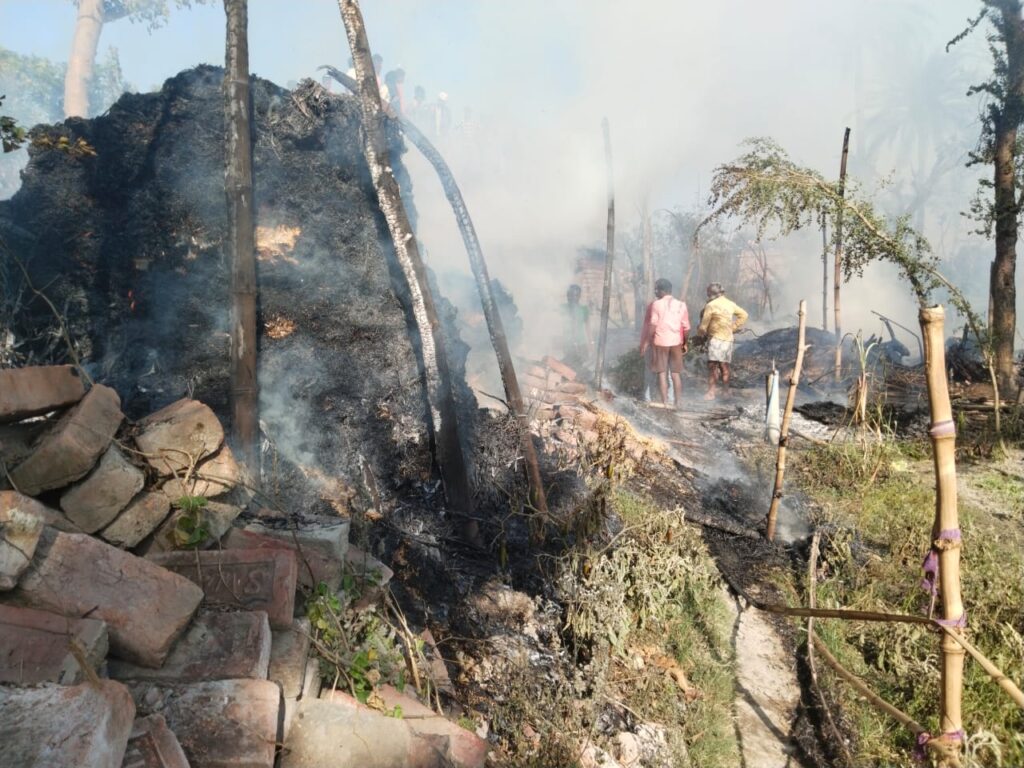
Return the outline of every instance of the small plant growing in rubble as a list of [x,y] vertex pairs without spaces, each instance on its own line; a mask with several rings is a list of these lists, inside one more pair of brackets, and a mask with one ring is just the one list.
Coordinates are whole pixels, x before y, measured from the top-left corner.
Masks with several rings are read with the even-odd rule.
[[210,530],[204,518],[203,511],[209,501],[203,496],[182,496],[174,502],[174,506],[180,509],[182,513],[178,518],[173,529],[173,537],[175,545],[182,549],[193,549],[198,547],[210,537]]
[[390,683],[401,691],[405,685],[405,659],[396,641],[397,631],[377,613],[375,607],[357,608],[352,604],[362,593],[357,581],[349,575],[344,579],[341,591],[335,593],[323,582],[319,583],[306,608],[311,625],[313,644],[321,659],[321,665],[326,678],[333,680],[332,687],[338,689],[339,683],[360,702],[374,707],[393,717],[402,717],[401,707],[386,709],[375,688],[382,683]]

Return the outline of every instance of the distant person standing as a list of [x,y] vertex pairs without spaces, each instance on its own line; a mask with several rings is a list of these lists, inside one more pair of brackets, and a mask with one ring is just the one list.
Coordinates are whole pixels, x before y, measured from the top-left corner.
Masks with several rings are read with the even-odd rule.
[[405,73],[404,69],[399,68],[388,72],[385,76],[385,86],[390,96],[390,107],[396,114],[402,117],[406,116],[406,104],[404,96],[404,89]]
[[562,307],[563,323],[563,348],[564,362],[574,368],[584,367],[590,356],[590,349],[593,343],[590,332],[589,323],[589,307],[580,303],[582,292],[580,285],[573,284],[567,289],[566,302]]
[[675,407],[680,408],[682,404],[682,391],[681,374],[683,366],[683,355],[686,350],[686,336],[690,326],[686,303],[672,296],[672,285],[667,279],[661,278],[655,282],[655,299],[647,307],[640,343],[640,351],[647,359],[649,369],[658,375],[660,402],[663,407],[667,405],[669,375],[672,381]]
[[705,396],[705,400],[715,400],[717,392],[717,386],[720,381],[724,389],[728,389],[730,376],[730,367],[734,345],[734,335],[744,324],[748,317],[748,313],[725,296],[725,292],[720,283],[715,282],[708,285],[707,292],[708,301],[703,308],[698,333],[701,338],[706,339],[709,370],[708,390]]

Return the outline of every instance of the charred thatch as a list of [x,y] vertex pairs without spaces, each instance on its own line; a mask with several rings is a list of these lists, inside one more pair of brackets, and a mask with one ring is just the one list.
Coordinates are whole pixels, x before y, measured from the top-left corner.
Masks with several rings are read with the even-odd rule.
[[[129,416],[147,412],[187,394],[203,400],[227,421],[228,269],[223,248],[225,229],[222,69],[204,66],[178,74],[157,93],[125,95],[102,117],[34,129],[38,137],[82,139],[97,152],[91,157],[35,148],[18,195],[0,205],[0,234],[7,243],[3,302],[21,302],[13,329],[23,361],[39,360],[55,327],[54,313],[28,290],[14,259],[24,264],[32,281],[64,315],[81,359],[93,377],[118,389]],[[432,468],[416,335],[409,325],[405,290],[396,276],[392,246],[378,208],[361,149],[358,105],[306,81],[293,93],[253,77],[252,96],[259,297],[261,417],[264,434],[264,471],[274,477],[269,488],[303,507],[317,507],[325,476],[361,489],[367,465],[384,492],[428,479]],[[465,348],[453,330],[453,309],[439,300],[462,407],[471,420],[471,394],[463,382]],[[400,136],[389,135],[396,174],[411,200]],[[319,490],[289,496],[289,485]],[[345,504],[346,491],[336,489],[328,494]]]

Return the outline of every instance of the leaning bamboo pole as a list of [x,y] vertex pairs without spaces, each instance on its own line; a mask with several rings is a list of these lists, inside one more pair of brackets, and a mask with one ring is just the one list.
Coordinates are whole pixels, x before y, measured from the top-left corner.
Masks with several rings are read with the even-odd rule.
[[843,335],[841,329],[840,306],[840,294],[842,271],[843,243],[843,222],[845,187],[850,134],[850,128],[846,126],[843,140],[839,183],[838,188],[839,206],[836,212],[835,237],[835,257],[833,271],[833,283],[834,293],[833,302],[835,341],[836,341],[834,374],[836,383],[841,380],[842,357],[842,343]]
[[604,117],[602,124],[604,139],[606,163],[608,201],[606,255],[600,326],[600,331],[595,374],[595,388],[599,391],[601,387],[607,340],[607,335],[610,305],[611,283],[613,274],[615,217],[614,184],[610,130],[608,119]]
[[[518,421],[522,436],[521,442],[530,490],[530,500],[534,510],[544,515],[549,513],[537,454],[529,428],[529,421],[500,313],[496,307],[485,257],[467,206],[450,167],[437,149],[411,121],[394,113],[388,106],[383,106],[385,114],[399,123],[405,135],[433,166],[451,206],[465,246],[477,287],[491,342],[494,349],[509,408]],[[356,94],[359,83],[333,67],[322,66],[333,78]]]
[[[420,336],[420,351],[425,373],[435,447],[447,498],[452,507],[461,512],[471,512],[472,500],[465,458],[460,440],[452,378],[447,361],[442,331],[430,289],[425,266],[390,164],[384,129],[382,104],[362,15],[357,0],[338,0],[356,72],[363,118],[365,156],[380,207],[392,238],[397,260],[408,287],[412,312]],[[476,538],[474,523],[467,524],[467,536]]]
[[[929,559],[937,561],[938,573],[937,583],[942,601],[942,626],[961,627],[966,626],[966,615],[961,597],[960,574],[961,533],[958,520],[955,451],[955,430],[946,377],[944,342],[944,309],[940,306],[920,308],[919,317],[924,345],[926,379],[931,417],[930,437],[932,442],[936,484],[936,511],[931,538],[932,544]],[[942,656],[940,698],[940,740],[959,750],[964,738],[961,707],[965,650],[949,633],[943,633],[940,646]],[[939,765],[953,765],[943,760]]]
[[766,521],[766,535],[769,541],[774,541],[778,510],[782,496],[782,491],[786,462],[786,456],[788,436],[796,394],[803,362],[805,347],[806,301],[802,299],[799,304],[798,317],[798,342],[797,355],[790,381],[779,437],[775,480],[771,502]]

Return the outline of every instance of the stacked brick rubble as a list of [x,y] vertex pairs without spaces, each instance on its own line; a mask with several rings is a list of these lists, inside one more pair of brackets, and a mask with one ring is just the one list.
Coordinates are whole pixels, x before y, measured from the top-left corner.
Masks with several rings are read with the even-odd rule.
[[[99,383],[88,388],[71,365],[0,370],[0,740],[4,745],[2,763],[21,766],[62,766],[198,768],[229,765],[351,766],[362,758],[324,753],[322,745],[366,737],[352,728],[366,720],[366,734],[378,734],[383,716],[335,693],[321,701],[318,663],[311,653],[310,629],[298,597],[321,584],[338,591],[346,570],[384,584],[391,575],[386,566],[348,546],[348,520],[339,518],[309,526],[282,527],[281,520],[265,510],[242,528],[242,508],[255,505],[247,481],[225,442],[223,427],[207,405],[182,399],[133,424],[125,423],[117,392]],[[393,764],[482,766],[485,746],[447,728],[448,720],[437,717],[414,728],[383,725],[406,749]],[[291,754],[314,756],[296,763]]]

